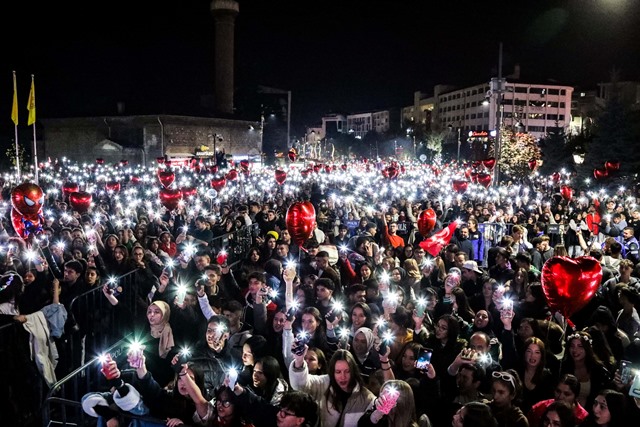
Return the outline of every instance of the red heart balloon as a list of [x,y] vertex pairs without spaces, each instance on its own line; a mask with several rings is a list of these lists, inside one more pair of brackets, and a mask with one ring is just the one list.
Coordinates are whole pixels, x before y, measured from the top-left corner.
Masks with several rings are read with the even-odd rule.
[[44,195],[42,189],[37,185],[33,183],[22,183],[15,187],[14,188],[11,193],[11,203],[13,208],[22,216],[29,218],[33,218],[41,214],[44,204]]
[[80,213],[85,213],[89,210],[92,200],[92,196],[90,193],[83,191],[78,191],[70,194],[69,199],[69,203],[74,210]]
[[286,181],[287,175],[283,170],[277,169],[275,172],[275,179],[278,184],[281,185]]
[[80,189],[78,184],[74,182],[65,182],[62,187],[63,197],[68,197],[71,193],[79,191]]
[[182,197],[184,198],[188,198],[192,196],[196,196],[197,194],[197,188],[193,187],[185,187],[181,188]]
[[233,169],[231,169],[226,175],[226,179],[230,181],[233,181],[237,179],[238,175],[238,174],[237,170]]
[[324,168],[325,173],[329,174],[330,173],[332,172],[332,168],[331,165],[325,165]]
[[175,173],[169,170],[158,170],[157,173],[158,178],[160,182],[164,188],[168,188],[175,180]]
[[552,180],[557,183],[560,179],[560,177],[561,177],[559,172],[554,172],[552,175]]
[[423,210],[419,215],[417,222],[418,230],[425,239],[433,229],[436,223],[436,214],[433,209],[429,208],[430,209]]
[[532,159],[528,161],[529,170],[534,171],[537,166],[537,161],[536,159]]
[[453,180],[452,183],[453,188],[455,192],[460,193],[464,193],[467,189],[468,185],[468,181],[462,180]]
[[475,169],[479,168],[482,164],[483,163],[479,161],[475,161],[472,163],[472,167]]
[[118,193],[120,191],[121,187],[121,186],[120,182],[114,181],[108,181],[105,185],[106,190],[114,193]]
[[487,188],[491,185],[492,178],[491,174],[485,173],[479,173],[476,178],[478,184],[479,184]]
[[166,157],[157,157],[156,160],[158,164],[164,164],[166,159],[164,158]]
[[561,256],[554,256],[543,265],[542,274],[542,285],[550,310],[559,312],[568,318],[587,304],[599,287],[602,277],[602,268],[599,262],[592,257],[581,257],[573,258]]
[[388,166],[388,167],[382,170],[383,176],[387,177],[385,178],[393,179],[397,177],[398,175],[398,170],[396,167],[392,166]]
[[438,256],[444,246],[448,244],[450,241],[458,224],[458,223],[454,221],[448,227],[444,228],[432,236],[426,239],[419,243],[420,247],[421,247],[428,253],[434,257]]
[[159,193],[160,203],[169,210],[173,210],[177,208],[179,203],[182,198],[182,193],[180,190],[176,189],[162,188]]
[[594,169],[594,175],[595,179],[599,180],[602,179],[607,178],[609,173],[607,169]]
[[492,157],[490,158],[489,158],[482,160],[482,163],[487,169],[492,170],[494,167],[496,163],[496,159]]
[[345,171],[347,170],[347,164],[342,164],[341,167],[342,170]]
[[297,152],[294,150],[296,149],[290,149],[288,153],[288,157],[291,162],[295,162],[297,158]]
[[104,159],[102,158],[97,158],[96,161],[96,163],[100,165],[104,164]]
[[130,182],[133,184],[139,184],[141,182],[141,178],[138,176],[134,175],[130,177]]
[[573,196],[573,189],[570,187],[566,185],[562,185],[560,189],[561,196],[566,200],[570,200]]
[[477,183],[478,181],[478,177],[479,173],[477,172],[471,172],[470,175],[470,179],[472,183]]
[[619,161],[611,160],[613,161],[609,161],[605,162],[605,169],[610,172],[614,171],[618,171],[620,168],[620,161]]
[[129,164],[128,160],[124,159],[120,161],[120,165],[123,166],[127,166]]
[[217,165],[213,165],[215,166],[211,166],[209,167],[209,171],[211,174],[215,174],[217,173],[219,169]]
[[290,234],[292,239],[297,245],[302,246],[307,239],[311,236],[316,220],[316,216],[315,209],[312,203],[308,201],[302,202],[294,202],[288,209],[286,215],[286,226]]
[[307,178],[311,172],[311,169],[305,169],[300,171],[301,175],[303,178]]
[[247,160],[244,160],[240,161],[240,166],[241,170],[248,170],[249,168],[249,161]]
[[313,166],[313,170],[315,173],[319,173],[322,167],[322,165],[315,165]]
[[217,191],[218,192],[223,189],[226,185],[226,179],[222,177],[220,178],[215,178],[210,181],[211,187]]

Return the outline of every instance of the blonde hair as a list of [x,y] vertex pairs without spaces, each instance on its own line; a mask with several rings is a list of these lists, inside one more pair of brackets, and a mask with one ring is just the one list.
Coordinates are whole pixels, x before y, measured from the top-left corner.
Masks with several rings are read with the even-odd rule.
[[382,393],[385,389],[390,387],[396,390],[399,394],[399,396],[395,407],[388,414],[389,421],[388,426],[414,427],[418,427],[416,412],[414,395],[413,390],[409,384],[402,380],[388,380],[380,387],[380,393]]
[[409,258],[404,261],[403,266],[408,276],[412,278],[418,279],[422,277],[422,274],[418,264],[416,260],[412,258]]

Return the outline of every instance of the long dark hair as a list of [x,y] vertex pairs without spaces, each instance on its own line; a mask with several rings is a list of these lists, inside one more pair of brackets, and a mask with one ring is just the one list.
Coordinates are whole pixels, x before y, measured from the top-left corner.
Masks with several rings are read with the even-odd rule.
[[330,384],[325,393],[325,398],[337,411],[342,411],[343,407],[342,400],[340,396],[345,394],[335,380],[335,366],[338,361],[345,361],[349,367],[350,373],[350,377],[349,388],[352,393],[357,384],[361,392],[364,388],[364,381],[357,364],[354,358],[350,352],[341,348],[335,352],[330,360],[328,368],[328,372]]
[[262,391],[261,395],[267,402],[271,401],[277,386],[279,382],[278,379],[282,379],[282,374],[279,363],[273,356],[269,356],[267,355],[256,361],[254,365],[258,363],[262,363],[262,372],[267,381]]

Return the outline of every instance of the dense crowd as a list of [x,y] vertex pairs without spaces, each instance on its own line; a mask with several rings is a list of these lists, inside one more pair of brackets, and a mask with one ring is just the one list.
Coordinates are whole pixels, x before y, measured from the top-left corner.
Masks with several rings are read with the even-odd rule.
[[[113,196],[114,192],[96,192],[91,211],[77,212],[52,180],[41,184],[48,198],[42,233],[31,247],[14,233],[7,212],[1,224],[0,311],[2,324],[20,322],[34,336],[42,325],[54,345],[40,349],[32,368],[34,378],[46,387],[91,359],[97,351],[90,343],[91,331],[107,313],[95,313],[87,305],[70,306],[75,297],[99,286],[111,316],[128,319],[136,338],[123,365],[105,355],[101,366],[110,390],[90,392],[81,400],[84,411],[109,426],[123,425],[123,411],[162,420],[162,425],[243,426],[401,426],[622,426],[639,413],[640,318],[635,307],[640,303],[640,207],[631,191],[620,187],[611,193],[583,191],[567,198],[559,192],[562,182],[549,178],[516,186],[511,184],[493,193],[479,190],[452,196],[447,189],[407,196],[398,188],[369,200],[357,183],[304,179],[294,193],[277,186],[262,193],[242,190],[196,210],[189,201],[172,210]],[[549,309],[541,280],[545,262],[554,256],[593,257],[602,265],[602,284],[586,306],[567,319]],[[297,245],[286,225],[288,207],[297,200],[310,200],[316,211],[316,223],[310,236]],[[230,233],[252,227],[251,247],[242,259],[232,265],[225,250]],[[459,226],[434,257],[420,244],[455,220]],[[421,211],[434,209],[436,224],[424,235],[417,225]],[[114,286],[109,277],[134,277],[127,288]],[[19,388],[8,389],[7,398],[18,401]],[[73,338],[84,345],[67,346]]]

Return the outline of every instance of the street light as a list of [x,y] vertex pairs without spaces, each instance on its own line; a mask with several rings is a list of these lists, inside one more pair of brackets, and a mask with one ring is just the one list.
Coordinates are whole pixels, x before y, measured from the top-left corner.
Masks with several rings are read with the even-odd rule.
[[216,133],[214,133],[213,136],[213,143],[214,161],[214,165],[217,166],[218,165],[217,158],[217,150],[216,146],[218,141],[222,142],[224,139],[222,136]]

